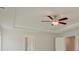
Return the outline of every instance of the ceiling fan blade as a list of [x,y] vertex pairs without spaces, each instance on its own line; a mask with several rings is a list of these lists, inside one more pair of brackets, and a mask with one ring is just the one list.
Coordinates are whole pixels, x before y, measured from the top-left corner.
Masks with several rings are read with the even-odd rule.
[[52,22],[50,21],[40,21],[43,22]]
[[68,20],[68,18],[66,17],[59,19],[59,21]]
[[46,16],[48,17],[52,20],[54,19],[50,16]]
[[58,22],[61,24],[66,25],[67,23],[62,22]]

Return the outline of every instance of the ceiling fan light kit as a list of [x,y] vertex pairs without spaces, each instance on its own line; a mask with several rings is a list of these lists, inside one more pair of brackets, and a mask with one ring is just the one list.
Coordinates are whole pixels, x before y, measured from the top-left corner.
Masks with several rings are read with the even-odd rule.
[[52,25],[57,25],[61,24],[65,25],[68,24],[62,21],[67,20],[69,19],[67,17],[59,18],[59,15],[54,15],[52,16],[48,15],[45,17],[47,17],[51,20],[47,21],[41,21],[44,22],[51,22]]
[[53,25],[58,25],[60,23],[56,22],[52,22]]

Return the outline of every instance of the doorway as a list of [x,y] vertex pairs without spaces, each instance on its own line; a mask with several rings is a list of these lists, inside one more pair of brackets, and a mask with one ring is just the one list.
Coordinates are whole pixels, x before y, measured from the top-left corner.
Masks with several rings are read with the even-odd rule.
[[76,50],[75,46],[76,42],[75,44],[76,39],[75,36],[69,36],[65,37],[59,37],[55,39],[55,50],[58,51],[75,51]]
[[75,51],[75,36],[68,36],[70,37],[66,37],[65,40],[65,47],[66,51]]

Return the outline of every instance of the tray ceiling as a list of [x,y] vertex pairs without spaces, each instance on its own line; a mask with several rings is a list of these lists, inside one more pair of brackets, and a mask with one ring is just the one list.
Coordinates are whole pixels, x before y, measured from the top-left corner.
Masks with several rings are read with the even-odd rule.
[[[0,10],[0,16],[1,20],[3,23],[4,25],[7,21],[7,25],[8,24],[12,25],[11,24],[13,25],[13,22],[15,22],[15,26],[18,27],[26,28],[39,30],[44,31],[52,30],[52,32],[59,32],[67,28],[69,28],[69,26],[74,25],[78,26],[77,25],[75,25],[79,23],[79,8],[73,7],[55,7],[57,8],[53,7],[24,7],[26,8],[21,7],[17,7],[15,8],[6,8],[6,10],[4,11]],[[70,19],[64,22],[67,22],[67,25],[61,25],[55,26],[51,26],[51,23],[43,23],[40,21],[44,20],[48,20],[50,19],[44,16],[47,14],[53,14],[51,15],[57,14],[61,15],[66,16]]]

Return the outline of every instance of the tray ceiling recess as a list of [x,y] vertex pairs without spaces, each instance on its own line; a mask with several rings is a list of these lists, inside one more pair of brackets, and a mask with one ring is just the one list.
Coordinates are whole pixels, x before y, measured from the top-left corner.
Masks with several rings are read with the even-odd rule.
[[[18,27],[26,29],[29,29],[43,31],[47,31],[47,33],[50,28],[52,31],[52,32],[56,32],[54,33],[65,31],[71,28],[73,28],[78,27],[79,19],[79,8],[77,7],[20,7],[12,8],[10,7],[9,9],[9,6],[5,12],[7,14],[4,14],[1,18],[3,17],[3,20],[2,21],[7,21],[5,22],[4,23],[8,22],[6,23],[9,24],[10,23],[11,25],[10,20],[12,23],[12,17],[16,16],[15,17],[15,26]],[[51,19],[50,18],[45,16],[47,15],[53,17],[53,15],[59,15],[59,17],[59,18],[56,19],[60,19],[62,18],[65,17],[69,19],[62,22],[68,23],[65,25],[60,24],[56,26],[51,26],[51,23],[47,22],[43,23],[40,21],[45,20],[47,21]],[[8,21],[5,20],[7,19]],[[16,13],[15,11],[16,9]],[[60,18],[60,17],[61,15],[61,18]],[[14,18],[13,19],[14,21]]]

